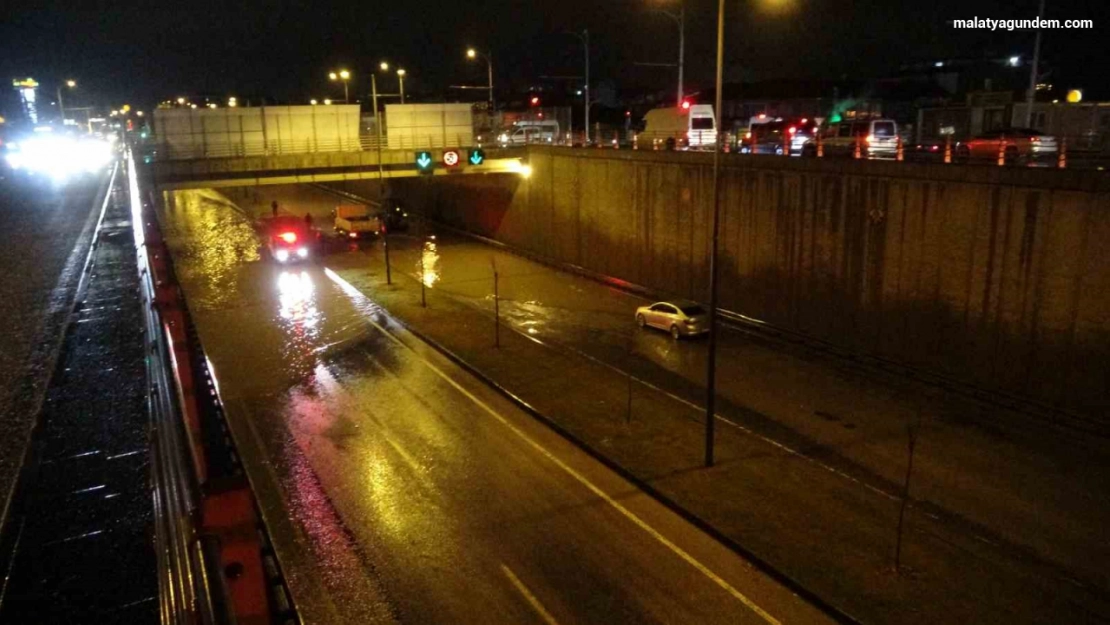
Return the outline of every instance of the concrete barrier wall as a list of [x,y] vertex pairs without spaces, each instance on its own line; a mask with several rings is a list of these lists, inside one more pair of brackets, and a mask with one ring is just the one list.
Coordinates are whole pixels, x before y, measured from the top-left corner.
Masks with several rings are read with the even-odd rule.
[[[1098,172],[1084,172],[758,157],[723,156],[721,243],[722,305],[730,310],[859,351],[958,376],[976,384],[1026,396],[1105,418],[1110,361],[1110,214],[1110,180]],[[706,301],[712,213],[712,155],[699,154],[535,148],[529,152],[534,174],[527,181],[498,176],[391,181],[394,194],[426,205],[443,220],[535,253],[677,295]]]

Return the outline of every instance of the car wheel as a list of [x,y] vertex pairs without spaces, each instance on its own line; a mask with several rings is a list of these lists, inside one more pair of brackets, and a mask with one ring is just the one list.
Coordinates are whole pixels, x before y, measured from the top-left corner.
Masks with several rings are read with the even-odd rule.
[[673,339],[678,340],[681,336],[680,330],[677,325],[671,325],[670,332]]
[[639,328],[644,328],[646,324],[646,320],[642,314],[636,314],[636,322]]

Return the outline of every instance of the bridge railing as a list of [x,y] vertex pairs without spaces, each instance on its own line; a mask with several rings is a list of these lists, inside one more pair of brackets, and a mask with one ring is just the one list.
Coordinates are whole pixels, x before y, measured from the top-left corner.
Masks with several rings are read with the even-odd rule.
[[[321,140],[311,137],[300,139],[277,139],[264,141],[195,143],[181,142],[147,142],[141,146],[145,160],[189,160],[211,158],[228,158],[319,153],[356,152],[373,152],[379,149],[377,136],[362,136],[357,139],[341,139]],[[447,135],[440,133],[418,134],[410,133],[382,139],[381,150],[412,149],[464,148],[482,143],[476,136],[463,134]]]
[[254,492],[242,466],[233,435],[224,416],[222,400],[182,294],[153,209],[156,198],[149,184],[140,185],[140,170],[129,153],[127,169],[149,356],[146,360],[150,391],[148,404],[151,415],[151,481],[154,510],[154,538],[159,574],[160,622],[166,625],[219,625],[239,623],[299,623],[260,514]]

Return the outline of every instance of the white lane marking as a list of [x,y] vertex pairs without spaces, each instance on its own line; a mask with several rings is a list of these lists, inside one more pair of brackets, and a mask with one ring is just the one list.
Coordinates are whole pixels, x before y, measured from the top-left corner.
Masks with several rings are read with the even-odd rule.
[[501,569],[508,579],[525,598],[534,609],[548,625],[559,625],[556,620],[545,608],[542,604],[535,596],[512,571],[507,565],[501,563]]
[[[781,625],[781,622],[761,608],[757,604],[680,547],[671,541],[588,479],[566,464],[488,405],[454,380],[430,361],[372,319],[367,318],[368,323],[419,359],[442,379],[481,408],[541,454],[659,542],[735,598],[771,625]],[[325,267],[325,274],[345,292],[352,296],[369,301],[369,298],[333,271]]]

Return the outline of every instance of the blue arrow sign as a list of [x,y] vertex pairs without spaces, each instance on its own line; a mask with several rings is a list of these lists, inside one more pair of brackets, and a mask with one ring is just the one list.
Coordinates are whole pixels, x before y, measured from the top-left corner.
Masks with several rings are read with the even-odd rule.
[[469,152],[469,164],[477,166],[483,163],[485,158],[483,150],[479,149],[471,149]]

